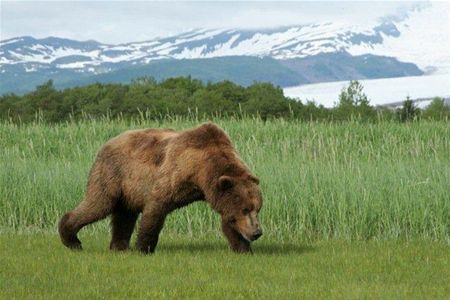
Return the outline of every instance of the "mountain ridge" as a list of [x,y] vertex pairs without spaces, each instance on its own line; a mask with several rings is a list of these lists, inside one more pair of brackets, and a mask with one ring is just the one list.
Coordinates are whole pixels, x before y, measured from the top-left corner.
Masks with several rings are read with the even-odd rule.
[[[29,36],[18,37],[0,41],[0,82],[1,93],[10,92],[24,92],[31,89],[37,84],[49,79],[62,86],[74,82],[92,82],[98,79],[128,77],[143,70],[147,71],[145,75],[157,77],[156,70],[163,64],[168,70],[158,70],[167,75],[189,75],[198,76],[205,80],[229,79],[245,85],[253,75],[253,80],[266,80],[281,86],[337,80],[378,78],[417,75],[422,75],[425,70],[436,68],[436,64],[441,63],[445,66],[450,60],[445,50],[432,52],[428,51],[431,46],[424,46],[431,58],[424,58],[423,51],[415,47],[401,44],[404,37],[411,44],[411,24],[418,28],[426,21],[422,15],[431,8],[423,8],[412,11],[401,18],[387,17],[370,27],[360,27],[341,22],[328,22],[260,29],[193,29],[180,34],[143,41],[114,44],[106,44],[93,40],[79,41],[66,38],[48,37],[39,39]],[[216,64],[218,57],[235,67],[224,72],[223,67]],[[237,62],[242,64],[241,71],[246,69],[255,71],[252,75],[239,76],[239,66]],[[23,86],[18,89],[16,81],[21,81]],[[269,58],[270,60],[257,60],[252,58]],[[195,69],[194,73],[188,73],[190,69]],[[262,71],[267,76],[260,76]],[[177,69],[185,70],[179,73]]]
[[[93,40],[81,41],[55,37],[49,37],[38,39],[28,36],[21,37],[0,41],[0,67],[6,64],[35,64],[35,68],[42,64],[47,64],[59,69],[66,68],[79,69],[84,72],[100,73],[95,70],[103,64],[112,63],[136,62],[147,63],[153,60],[168,58],[181,59],[206,58],[225,56],[269,56],[276,59],[300,58],[323,53],[346,51],[353,44],[370,44],[382,42],[381,32],[388,35],[395,35],[395,31],[386,30],[390,25],[382,24],[374,28],[374,32],[354,31],[347,25],[329,22],[325,23],[281,27],[261,30],[251,29],[198,29],[167,37],[145,41],[124,43],[115,45],[101,43]],[[65,56],[73,55],[85,57],[84,62],[76,65],[62,64],[55,64],[55,60]]]

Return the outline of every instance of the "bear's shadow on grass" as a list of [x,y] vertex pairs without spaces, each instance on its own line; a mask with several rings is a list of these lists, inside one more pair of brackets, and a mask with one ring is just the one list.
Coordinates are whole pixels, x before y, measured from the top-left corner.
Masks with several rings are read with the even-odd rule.
[[[312,246],[299,244],[289,243],[280,243],[276,244],[270,244],[252,245],[253,254],[283,255],[296,254],[300,254],[313,251],[315,250]],[[199,252],[214,252],[225,251],[229,250],[228,246],[224,244],[210,243],[206,242],[200,243],[175,243],[171,242],[173,243],[159,245],[157,251],[160,252],[192,252],[190,253]]]

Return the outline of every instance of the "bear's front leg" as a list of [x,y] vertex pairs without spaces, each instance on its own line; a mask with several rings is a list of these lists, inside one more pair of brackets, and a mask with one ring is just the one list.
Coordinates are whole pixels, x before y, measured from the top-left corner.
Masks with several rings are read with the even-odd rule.
[[137,249],[143,253],[154,253],[155,249],[158,242],[159,234],[164,224],[167,213],[162,207],[156,206],[152,206],[150,207],[146,207],[143,212],[139,230],[138,234],[137,245]]
[[222,225],[222,230],[229,243],[230,247],[234,252],[241,253],[252,253],[250,242],[245,239],[235,230],[227,223],[223,222]]

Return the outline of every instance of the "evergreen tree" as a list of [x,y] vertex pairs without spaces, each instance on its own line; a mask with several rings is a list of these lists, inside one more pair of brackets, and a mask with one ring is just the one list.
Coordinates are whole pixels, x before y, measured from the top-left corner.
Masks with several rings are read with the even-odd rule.
[[403,106],[399,109],[398,108],[397,114],[400,121],[403,122],[411,121],[416,119],[420,112],[420,109],[416,107],[410,97],[408,96],[406,100],[403,102]]
[[347,87],[343,88],[339,96],[339,101],[335,111],[336,111],[336,119],[341,120],[347,120],[356,117],[360,118],[364,120],[373,119],[376,117],[376,112],[374,108],[370,105],[367,96],[363,91],[363,87],[361,83],[356,80],[352,80]]

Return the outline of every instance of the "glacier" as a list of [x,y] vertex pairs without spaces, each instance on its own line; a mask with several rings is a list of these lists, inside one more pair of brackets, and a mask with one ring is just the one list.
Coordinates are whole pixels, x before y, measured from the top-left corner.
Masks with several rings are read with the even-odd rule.
[[[371,105],[385,105],[405,101],[407,96],[412,99],[431,98],[435,97],[450,98],[450,73],[438,74],[426,76],[413,76],[394,78],[389,78],[366,80],[359,81],[363,86],[363,91],[367,96]],[[340,92],[344,87],[348,86],[349,81],[341,81],[337,82],[332,82],[312,84],[308,84],[295,87],[285,88],[283,91],[286,96],[300,100],[304,103],[311,101],[326,107],[333,107],[337,104]],[[426,106],[430,101],[426,101],[419,105]]]

